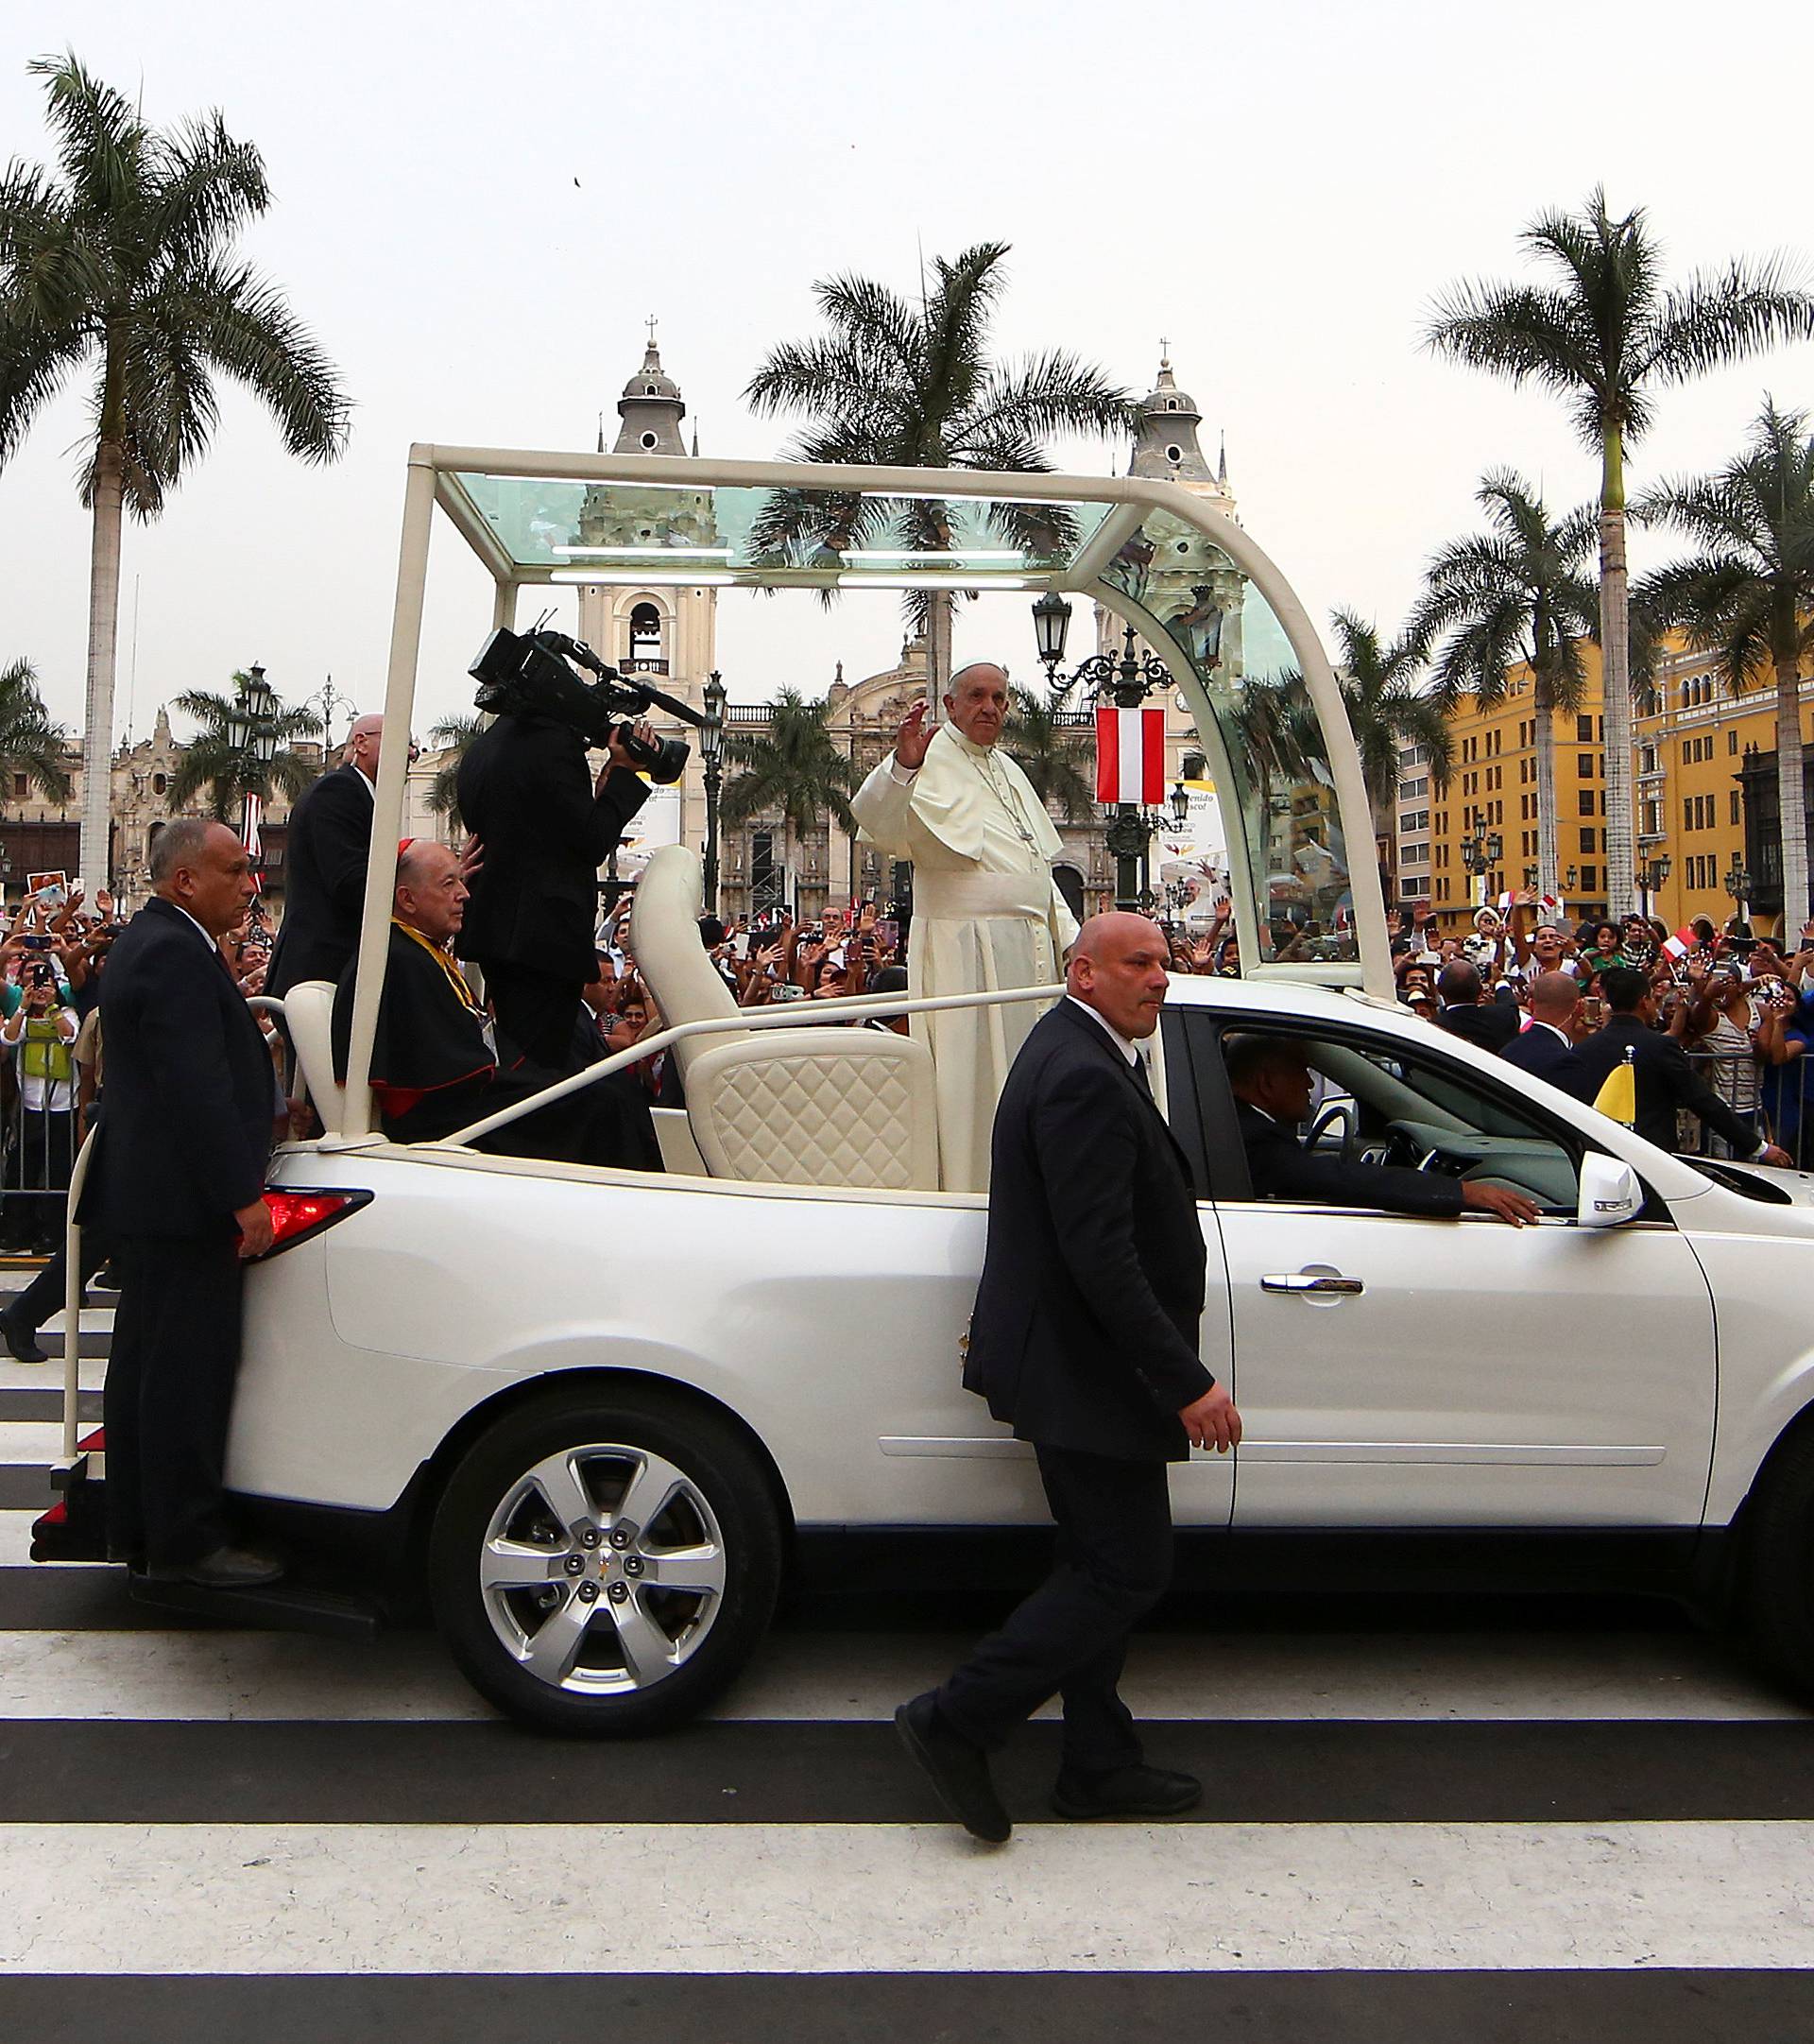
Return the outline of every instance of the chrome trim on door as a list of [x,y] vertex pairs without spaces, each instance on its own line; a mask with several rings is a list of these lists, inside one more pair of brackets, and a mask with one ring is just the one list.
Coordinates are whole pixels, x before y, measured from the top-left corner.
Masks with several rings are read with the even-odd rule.
[[1263,1276],[1258,1280],[1261,1290],[1282,1294],[1308,1294],[1328,1296],[1355,1296],[1364,1293],[1364,1280],[1356,1278],[1302,1273],[1298,1274],[1275,1274]]

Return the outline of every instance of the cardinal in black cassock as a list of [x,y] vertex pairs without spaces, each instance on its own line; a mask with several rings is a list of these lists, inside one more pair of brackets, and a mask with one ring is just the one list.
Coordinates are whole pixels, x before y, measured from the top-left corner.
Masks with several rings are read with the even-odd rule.
[[[369,1076],[385,1135],[396,1142],[432,1142],[538,1092],[562,1075],[520,1062],[502,1066],[490,1022],[443,943],[458,930],[466,891],[455,852],[431,840],[405,840],[401,849],[385,972]],[[474,1147],[491,1153],[634,1169],[661,1169],[658,1141],[646,1107],[607,1080],[477,1140]],[[356,966],[351,966],[338,984],[332,1016],[335,1075],[344,1081],[349,1059]]]

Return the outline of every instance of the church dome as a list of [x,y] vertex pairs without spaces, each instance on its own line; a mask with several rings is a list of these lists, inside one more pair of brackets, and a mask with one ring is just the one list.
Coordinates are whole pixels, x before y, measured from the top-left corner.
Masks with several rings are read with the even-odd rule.
[[662,399],[678,402],[681,396],[677,384],[663,371],[656,344],[651,341],[647,347],[642,368],[625,384],[622,396],[625,400]]
[[1175,414],[1200,421],[1202,415],[1192,396],[1177,387],[1169,360],[1162,360],[1155,387],[1141,401],[1139,409],[1143,415],[1162,417],[1167,414]]
[[682,456],[686,452],[678,426],[687,410],[677,383],[663,370],[658,347],[651,332],[642,368],[625,384],[616,408],[622,421],[614,452]]

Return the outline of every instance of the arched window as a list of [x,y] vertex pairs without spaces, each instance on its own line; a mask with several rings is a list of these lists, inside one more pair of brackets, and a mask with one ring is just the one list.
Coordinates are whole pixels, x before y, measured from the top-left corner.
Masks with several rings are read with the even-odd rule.
[[660,660],[662,653],[661,619],[656,606],[645,600],[634,606],[630,614],[629,658],[633,661]]
[[167,786],[166,775],[161,773],[155,773],[152,778],[152,786],[154,794],[161,796],[165,794]]

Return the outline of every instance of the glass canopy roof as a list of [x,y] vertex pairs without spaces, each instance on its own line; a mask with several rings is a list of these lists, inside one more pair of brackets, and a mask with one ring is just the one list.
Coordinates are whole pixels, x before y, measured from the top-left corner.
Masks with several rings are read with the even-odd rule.
[[1070,568],[1114,507],[1088,502],[1003,503],[950,494],[943,497],[642,481],[582,482],[457,470],[441,477],[447,508],[489,531],[517,579],[590,584],[833,588],[848,585],[889,589],[1035,590],[1069,579]]

